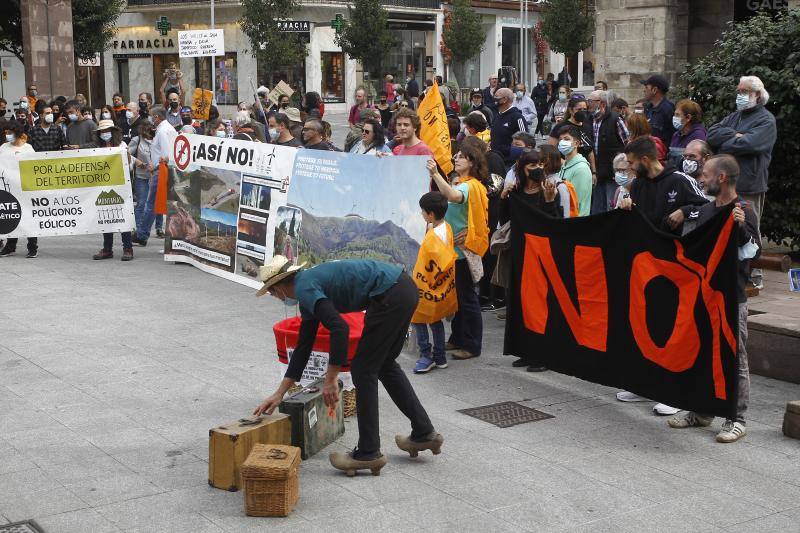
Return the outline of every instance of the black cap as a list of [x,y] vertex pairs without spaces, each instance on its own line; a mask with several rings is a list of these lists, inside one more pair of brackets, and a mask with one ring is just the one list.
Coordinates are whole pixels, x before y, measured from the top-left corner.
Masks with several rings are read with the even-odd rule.
[[665,93],[669,91],[669,83],[665,77],[661,75],[652,75],[645,80],[639,81],[643,85],[650,85],[656,87]]

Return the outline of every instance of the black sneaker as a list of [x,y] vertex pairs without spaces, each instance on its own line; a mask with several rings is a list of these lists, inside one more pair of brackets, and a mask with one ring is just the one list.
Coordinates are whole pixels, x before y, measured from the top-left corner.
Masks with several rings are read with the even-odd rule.
[[0,252],[0,257],[6,257],[15,254],[15,250],[6,248],[3,248]]
[[36,251],[28,251],[26,258],[36,258],[38,255],[38,250]]
[[160,239],[166,238],[165,237],[165,235],[163,231],[164,230],[158,229],[156,231],[156,237]]
[[131,239],[132,243],[144,247],[148,244],[146,239],[141,239],[137,236],[132,236]]

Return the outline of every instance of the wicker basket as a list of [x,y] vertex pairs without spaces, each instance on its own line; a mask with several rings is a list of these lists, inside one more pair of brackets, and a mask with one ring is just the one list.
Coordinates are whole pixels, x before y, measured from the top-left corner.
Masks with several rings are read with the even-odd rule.
[[249,516],[288,516],[299,499],[299,477],[300,449],[292,446],[265,444],[256,444],[241,468],[242,483],[244,490],[245,513]]
[[356,415],[356,408],[357,404],[356,389],[346,390],[342,391],[343,413],[344,417],[350,417]]

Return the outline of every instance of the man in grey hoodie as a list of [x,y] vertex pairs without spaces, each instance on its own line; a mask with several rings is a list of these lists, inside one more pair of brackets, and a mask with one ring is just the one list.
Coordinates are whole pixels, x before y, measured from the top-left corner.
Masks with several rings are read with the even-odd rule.
[[[769,100],[769,95],[762,82],[757,76],[742,76],[736,90],[736,110],[708,130],[707,141],[715,152],[734,156],[740,168],[740,172],[737,183],[737,192],[753,209],[757,217],[760,236],[760,222],[764,207],[772,149],[776,141],[777,134],[775,117],[765,107]],[[763,288],[761,269],[752,269],[750,279],[751,283],[757,288]]]

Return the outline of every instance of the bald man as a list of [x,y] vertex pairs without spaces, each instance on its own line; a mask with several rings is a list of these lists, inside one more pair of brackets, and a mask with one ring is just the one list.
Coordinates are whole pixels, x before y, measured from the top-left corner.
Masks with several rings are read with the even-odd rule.
[[528,132],[527,124],[524,116],[520,110],[513,105],[514,101],[514,94],[509,88],[500,88],[495,91],[494,98],[498,111],[491,126],[491,148],[502,156],[507,167],[514,163],[514,159],[510,154],[510,150],[513,135],[518,132]]

